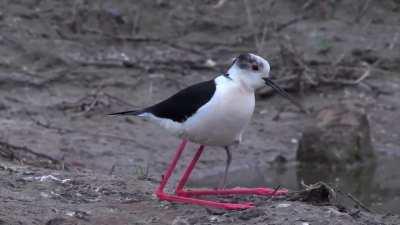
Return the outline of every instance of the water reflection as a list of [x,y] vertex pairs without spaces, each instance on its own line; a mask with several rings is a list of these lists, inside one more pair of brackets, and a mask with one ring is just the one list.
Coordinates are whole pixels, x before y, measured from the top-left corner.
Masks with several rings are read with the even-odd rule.
[[[252,166],[248,165],[243,168],[233,168],[229,176],[229,187],[239,186],[248,187],[264,186],[275,187],[279,186],[294,190],[301,189],[301,183],[303,180],[305,184],[312,184],[318,181],[324,181],[346,193],[350,193],[370,208],[378,212],[385,213],[389,212],[393,213],[400,214],[400,171],[398,167],[400,162],[400,158],[385,158],[373,163],[359,165],[348,168],[337,168],[333,169],[314,165],[302,165],[291,163],[265,165],[261,166],[254,165]],[[222,176],[222,173],[197,176],[188,184],[193,187],[217,187]],[[353,204],[348,198],[345,204]]]

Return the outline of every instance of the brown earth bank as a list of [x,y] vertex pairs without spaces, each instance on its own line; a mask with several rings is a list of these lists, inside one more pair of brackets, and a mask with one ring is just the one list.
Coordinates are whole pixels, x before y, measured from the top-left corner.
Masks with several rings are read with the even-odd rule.
[[[253,224],[400,224],[399,212],[400,175],[397,171],[400,141],[399,135],[400,79],[400,3],[394,0],[376,1],[288,1],[229,0],[223,1],[87,1],[29,0],[17,1],[5,0],[0,3],[0,224]],[[361,180],[351,177],[342,180],[332,175],[328,181],[335,184],[347,181],[352,187],[341,187],[340,191],[373,201],[364,208],[355,201],[345,204],[329,200],[318,203],[290,196],[277,198],[259,197],[230,197],[220,201],[254,201],[258,207],[249,210],[232,212],[212,211],[199,207],[159,202],[152,194],[179,141],[153,125],[136,118],[117,118],[105,116],[107,113],[144,106],[158,101],[191,84],[213,78],[228,66],[232,57],[242,52],[254,52],[270,60],[273,75],[285,89],[301,101],[311,112],[333,103],[350,101],[367,112],[371,128],[372,142],[379,157],[375,168],[348,173]],[[255,184],[288,187],[294,194],[302,180],[311,181],[287,172],[295,162],[297,145],[304,127],[312,120],[288,102],[273,95],[269,89],[262,89],[258,95],[255,114],[240,146],[234,150],[230,186],[251,186]],[[191,185],[217,185],[213,180],[223,169],[225,158],[224,151],[209,147],[197,167]],[[245,179],[250,174],[265,178],[262,182]],[[182,160],[188,162],[193,152],[187,150]],[[322,177],[314,169],[305,173]],[[183,162],[177,169],[180,173],[185,166]],[[253,168],[267,168],[252,173]],[[366,177],[362,173],[373,170]],[[273,177],[274,171],[282,171]]]

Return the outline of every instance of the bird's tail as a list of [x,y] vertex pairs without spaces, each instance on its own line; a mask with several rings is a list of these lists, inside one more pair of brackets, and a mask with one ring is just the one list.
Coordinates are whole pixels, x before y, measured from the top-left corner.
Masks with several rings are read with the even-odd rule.
[[141,110],[133,110],[129,111],[126,111],[114,113],[107,114],[110,115],[132,115],[137,116],[143,113],[145,111]]

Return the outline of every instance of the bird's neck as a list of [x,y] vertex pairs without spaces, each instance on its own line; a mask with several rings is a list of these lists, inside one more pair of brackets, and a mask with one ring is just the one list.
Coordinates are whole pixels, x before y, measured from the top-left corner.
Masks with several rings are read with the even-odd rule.
[[252,87],[247,84],[243,81],[244,80],[238,79],[234,82],[237,82],[239,85],[242,91],[244,91],[250,93],[254,93],[254,91],[255,91],[253,87]]
[[244,92],[254,93],[254,91],[255,91],[253,87],[249,85],[246,81],[242,79],[243,75],[238,74],[234,74],[230,76],[231,82],[233,82],[241,88],[241,90],[246,91]]
[[235,66],[233,66],[228,70],[229,78],[231,81],[236,83],[237,84],[244,90],[247,92],[254,92],[255,90],[253,86],[252,86],[244,79],[247,75],[248,74],[243,74],[243,72]]

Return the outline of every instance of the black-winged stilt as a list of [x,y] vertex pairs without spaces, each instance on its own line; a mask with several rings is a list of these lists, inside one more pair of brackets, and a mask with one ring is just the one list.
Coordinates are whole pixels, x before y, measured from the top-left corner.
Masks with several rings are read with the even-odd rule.
[[[255,103],[255,90],[268,84],[281,95],[299,106],[290,96],[269,78],[270,66],[267,60],[254,54],[246,53],[236,57],[226,73],[219,76],[214,79],[196,84],[184,89],[167,99],[155,105],[143,109],[114,113],[110,115],[133,115],[146,118],[160,125],[182,139],[173,159],[166,171],[156,192],[157,197],[161,200],[184,203],[227,209],[244,209],[253,207],[252,203],[224,203],[196,198],[194,196],[211,195],[251,194],[262,195],[281,195],[288,192],[284,190],[276,190],[268,188],[242,188],[224,189],[231,160],[231,155],[229,147],[240,143],[243,133],[253,114]],[[205,146],[219,146],[224,148],[227,154],[227,159],[223,181],[223,188],[215,189],[184,190],[184,187],[196,163],[200,158]],[[188,141],[201,144],[177,185],[175,195],[165,193],[164,189]]]

